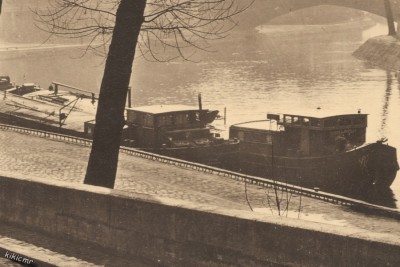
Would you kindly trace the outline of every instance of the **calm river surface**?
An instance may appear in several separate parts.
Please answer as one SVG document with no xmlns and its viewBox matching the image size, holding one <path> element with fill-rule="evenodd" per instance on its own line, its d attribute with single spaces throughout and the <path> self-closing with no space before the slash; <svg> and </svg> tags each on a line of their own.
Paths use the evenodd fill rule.
<svg viewBox="0 0 400 267">
<path fill-rule="evenodd" d="M 386 26 L 378 24 L 368 29 L 356 23 L 348 23 L 340 26 L 264 26 L 258 28 L 258 33 L 237 34 L 213 44 L 216 53 L 199 53 L 200 62 L 181 62 L 161 63 L 147 62 L 140 58 L 135 61 L 131 83 L 133 91 L 132 99 L 133 105 L 164 104 L 186 104 L 197 105 L 197 94 L 201 92 L 205 108 L 227 109 L 227 126 L 218 120 L 219 127 L 227 129 L 231 124 L 251 120 L 266 119 L 266 112 L 302 112 L 319 107 L 340 113 L 361 111 L 370 114 L 367 135 L 368 142 L 385 137 L 389 139 L 389 144 L 400 149 L 400 85 L 394 74 L 376 68 L 353 57 L 351 53 L 370 37 L 386 34 Z M 70 47 L 46 48 L 46 45 L 33 50 L 24 48 L 20 45 L 5 43 L 4 39 L 0 45 L 0 66 L 1 74 L 9 74 L 15 83 L 32 82 L 38 83 L 43 87 L 47 87 L 52 80 L 97 92 L 101 81 L 103 66 L 103 59 L 93 55 L 82 56 L 82 48 Z M 363 197 L 373 202 L 399 208 L 396 199 L 400 199 L 400 176 L 399 174 L 390 191 Z"/>
</svg>

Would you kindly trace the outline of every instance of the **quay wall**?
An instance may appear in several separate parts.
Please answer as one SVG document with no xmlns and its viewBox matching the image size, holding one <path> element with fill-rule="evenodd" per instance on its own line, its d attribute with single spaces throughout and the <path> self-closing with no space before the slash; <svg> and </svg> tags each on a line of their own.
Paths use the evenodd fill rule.
<svg viewBox="0 0 400 267">
<path fill-rule="evenodd" d="M 400 71 L 400 42 L 399 37 L 393 36 L 378 36 L 369 39 L 354 52 L 353 54 L 356 58 L 367 61 L 371 64 L 383 69 L 390 71 Z"/>
<path fill-rule="evenodd" d="M 59 238 L 91 243 L 123 257 L 139 257 L 145 259 L 152 266 L 377 266 L 400 266 L 400 242 L 392 243 L 338 226 L 328 225 L 246 211 L 226 210 L 215 207 L 146 195 L 135 194 L 93 186 L 37 179 L 0 177 L 0 220 L 8 222 Z"/>
</svg>

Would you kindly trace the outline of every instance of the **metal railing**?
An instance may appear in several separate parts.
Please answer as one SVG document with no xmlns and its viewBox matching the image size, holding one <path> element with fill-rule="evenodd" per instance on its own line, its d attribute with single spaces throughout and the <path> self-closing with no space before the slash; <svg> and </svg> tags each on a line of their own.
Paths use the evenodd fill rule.
<svg viewBox="0 0 400 267">
<path fill-rule="evenodd" d="M 38 137 L 65 142 L 70 143 L 86 146 L 91 146 L 92 142 L 91 140 L 67 135 L 49 132 L 35 129 L 26 128 L 15 126 L 10 125 L 0 124 L 0 128 L 1 130 L 5 130 L 12 131 L 24 134 L 33 135 Z"/>
<path fill-rule="evenodd" d="M 363 201 L 324 192 L 314 190 L 259 177 L 247 175 L 215 167 L 174 158 L 167 157 L 165 156 L 144 151 L 133 148 L 120 146 L 120 152 L 154 161 L 179 167 L 203 172 L 230 178 L 231 179 L 249 184 L 267 188 L 275 188 L 279 190 L 312 198 L 326 202 L 346 206 L 353 207 L 358 209 L 371 211 L 377 213 L 381 213 L 388 214 L 393 217 L 400 218 L 400 210 L 380 206 L 368 203 Z M 84 146 L 92 146 L 92 140 L 72 136 L 32 129 L 9 125 L 0 124 L 0 130 L 6 130 L 40 137 Z"/>
</svg>

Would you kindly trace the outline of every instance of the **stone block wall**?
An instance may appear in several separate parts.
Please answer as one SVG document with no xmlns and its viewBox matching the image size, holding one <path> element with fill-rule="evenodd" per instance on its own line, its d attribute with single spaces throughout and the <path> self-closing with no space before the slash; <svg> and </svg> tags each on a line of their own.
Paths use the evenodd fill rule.
<svg viewBox="0 0 400 267">
<path fill-rule="evenodd" d="M 400 244 L 390 244 L 381 240 L 374 240 L 364 237 L 350 237 L 351 232 L 339 227 L 325 226 L 304 221 L 234 210 L 222 210 L 215 207 L 201 205 L 144 195 L 134 195 L 114 190 L 78 184 L 0 177 L 0 220 L 10 222 L 61 238 L 85 241 L 112 251 L 122 257 L 140 257 L 145 259 L 153 266 L 339 266 L 400 266 Z"/>
</svg>

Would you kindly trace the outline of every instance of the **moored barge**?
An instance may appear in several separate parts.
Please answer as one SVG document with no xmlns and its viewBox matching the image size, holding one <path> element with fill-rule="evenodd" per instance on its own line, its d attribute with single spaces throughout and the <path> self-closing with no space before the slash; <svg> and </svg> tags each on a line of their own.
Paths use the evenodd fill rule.
<svg viewBox="0 0 400 267">
<path fill-rule="evenodd" d="M 2 95 L 0 99 L 0 122 L 18 126 L 65 134 L 84 137 L 84 122 L 94 118 L 96 110 L 97 102 L 94 94 L 74 87 L 55 82 L 48 89 L 44 89 L 33 83 L 27 83 L 9 88 L 2 91 Z M 58 90 L 63 86 L 68 90 Z"/>
<path fill-rule="evenodd" d="M 268 114 L 266 120 L 247 122 L 231 125 L 229 137 L 240 140 L 240 148 L 234 165 L 230 168 L 240 172 L 269 178 L 279 181 L 311 188 L 318 188 L 327 189 L 337 187 L 357 190 L 363 187 L 370 186 L 387 188 L 391 185 L 396 176 L 399 167 L 395 148 L 385 144 L 385 140 L 380 140 L 374 143 L 366 143 L 367 114 L 326 115 L 320 110 L 313 114 L 300 115 L 296 114 Z"/>
<path fill-rule="evenodd" d="M 233 156 L 238 152 L 239 146 L 239 141 L 232 139 L 227 140 L 220 137 L 219 133 L 213 133 L 209 124 L 215 120 L 218 114 L 217 110 L 200 109 L 197 107 L 182 105 L 155 105 L 141 107 L 127 108 L 127 130 L 124 135 L 124 144 L 147 151 L 195 162 L 220 167 L 224 167 L 231 161 Z"/>
<path fill-rule="evenodd" d="M 239 150 L 239 141 L 236 139 L 225 139 L 221 138 L 219 133 L 213 132 L 209 124 L 215 120 L 218 114 L 218 110 L 200 109 L 196 107 L 184 105 L 152 105 L 129 108 L 126 108 L 126 124 L 122 134 L 122 145 L 139 149 L 145 151 L 171 157 L 199 163 L 223 168 L 227 167 L 236 155 Z M 85 132 L 87 136 L 91 138 L 94 132 L 95 122 L 93 120 L 85 123 Z"/>
</svg>

